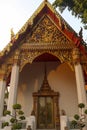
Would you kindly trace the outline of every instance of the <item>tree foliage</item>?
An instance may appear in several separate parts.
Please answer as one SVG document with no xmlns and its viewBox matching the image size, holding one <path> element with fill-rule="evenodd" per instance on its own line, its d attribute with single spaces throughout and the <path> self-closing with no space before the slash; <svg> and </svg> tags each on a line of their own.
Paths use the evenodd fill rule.
<svg viewBox="0 0 87 130">
<path fill-rule="evenodd" d="M 59 9 L 62 13 L 66 8 L 73 13 L 71 14 L 77 17 L 80 18 L 81 18 L 81 22 L 86 26 L 84 26 L 87 30 L 87 0 L 55 0 L 53 4 L 53 5 L 55 8 L 59 7 Z"/>
</svg>

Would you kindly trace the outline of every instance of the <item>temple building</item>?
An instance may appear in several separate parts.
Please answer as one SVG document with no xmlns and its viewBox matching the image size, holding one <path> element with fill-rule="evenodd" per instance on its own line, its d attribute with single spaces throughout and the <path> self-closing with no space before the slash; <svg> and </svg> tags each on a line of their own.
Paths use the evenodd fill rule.
<svg viewBox="0 0 87 130">
<path fill-rule="evenodd" d="M 14 113 L 12 106 L 17 103 L 22 105 L 22 108 L 25 114 L 26 119 L 25 120 L 25 126 L 24 130 L 27 130 L 31 125 L 32 130 L 50 129 L 55 130 L 65 130 L 65 127 L 68 127 L 69 123 L 72 119 L 75 113 L 79 113 L 78 104 L 83 102 L 86 106 L 87 100 L 86 101 L 87 71 L 87 51 L 84 40 L 83 42 L 81 31 L 78 35 L 75 31 L 74 31 L 53 7 L 47 0 L 44 0 L 38 8 L 19 31 L 17 34 L 14 34 L 13 30 L 11 30 L 11 39 L 7 46 L 0 52 L 0 130 L 4 130 L 6 128 L 2 128 L 2 123 L 8 118 L 3 115 L 3 111 L 7 109 Z M 5 98 L 7 94 L 7 98 Z M 11 128 L 7 128 L 8 130 Z"/>
</svg>

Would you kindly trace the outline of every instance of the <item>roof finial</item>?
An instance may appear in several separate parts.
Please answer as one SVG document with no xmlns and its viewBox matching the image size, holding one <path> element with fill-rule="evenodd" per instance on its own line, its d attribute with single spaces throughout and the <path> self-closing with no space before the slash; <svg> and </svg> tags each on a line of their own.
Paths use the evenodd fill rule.
<svg viewBox="0 0 87 130">
<path fill-rule="evenodd" d="M 11 41 L 15 35 L 13 31 L 13 28 L 11 28 Z"/>
<path fill-rule="evenodd" d="M 79 32 L 79 35 L 82 39 L 83 35 L 83 29 L 82 26 Z"/>
<path fill-rule="evenodd" d="M 44 2 L 47 2 L 47 0 L 44 0 Z"/>
</svg>

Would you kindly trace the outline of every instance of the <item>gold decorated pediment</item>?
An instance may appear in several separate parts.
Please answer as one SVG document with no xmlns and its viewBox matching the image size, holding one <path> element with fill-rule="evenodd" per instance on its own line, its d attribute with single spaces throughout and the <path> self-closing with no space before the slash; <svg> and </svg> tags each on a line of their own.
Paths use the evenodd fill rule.
<svg viewBox="0 0 87 130">
<path fill-rule="evenodd" d="M 29 43 L 53 43 L 51 44 L 56 43 L 61 43 L 65 45 L 66 44 L 71 44 L 71 43 L 67 37 L 60 31 L 52 20 L 46 15 L 45 15 L 40 19 L 42 20 L 38 20 L 40 21 L 35 25 L 30 33 L 30 35 L 29 33 L 26 39 L 26 42 Z"/>
</svg>

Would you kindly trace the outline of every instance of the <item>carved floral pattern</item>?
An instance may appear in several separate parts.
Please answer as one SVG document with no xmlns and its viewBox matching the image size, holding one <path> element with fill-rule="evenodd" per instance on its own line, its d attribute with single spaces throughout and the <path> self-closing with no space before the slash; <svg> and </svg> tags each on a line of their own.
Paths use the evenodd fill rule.
<svg viewBox="0 0 87 130">
<path fill-rule="evenodd" d="M 71 53 L 70 50 L 65 51 L 63 50 L 33 50 L 35 51 L 31 50 L 33 51 L 27 51 L 23 52 L 22 50 L 21 54 L 20 67 L 20 71 L 21 71 L 25 64 L 30 63 L 31 64 L 34 60 L 35 58 L 45 53 L 47 53 L 55 56 L 59 58 L 58 59 L 62 62 L 66 62 L 65 61 L 70 65 L 70 64 L 72 61 L 72 55 L 69 53 Z M 71 65 L 72 67 L 72 64 Z"/>
<path fill-rule="evenodd" d="M 67 43 L 68 44 L 71 42 L 60 32 L 62 31 L 58 31 L 60 30 L 53 24 L 55 23 L 51 23 L 53 22 L 48 18 L 49 17 L 45 15 L 42 19 L 36 26 L 31 33 L 29 37 L 28 35 L 27 38 L 26 42 L 33 43 L 31 42 L 42 43 L 40 42 L 49 43 L 60 43 L 61 42 L 63 44 Z"/>
</svg>

